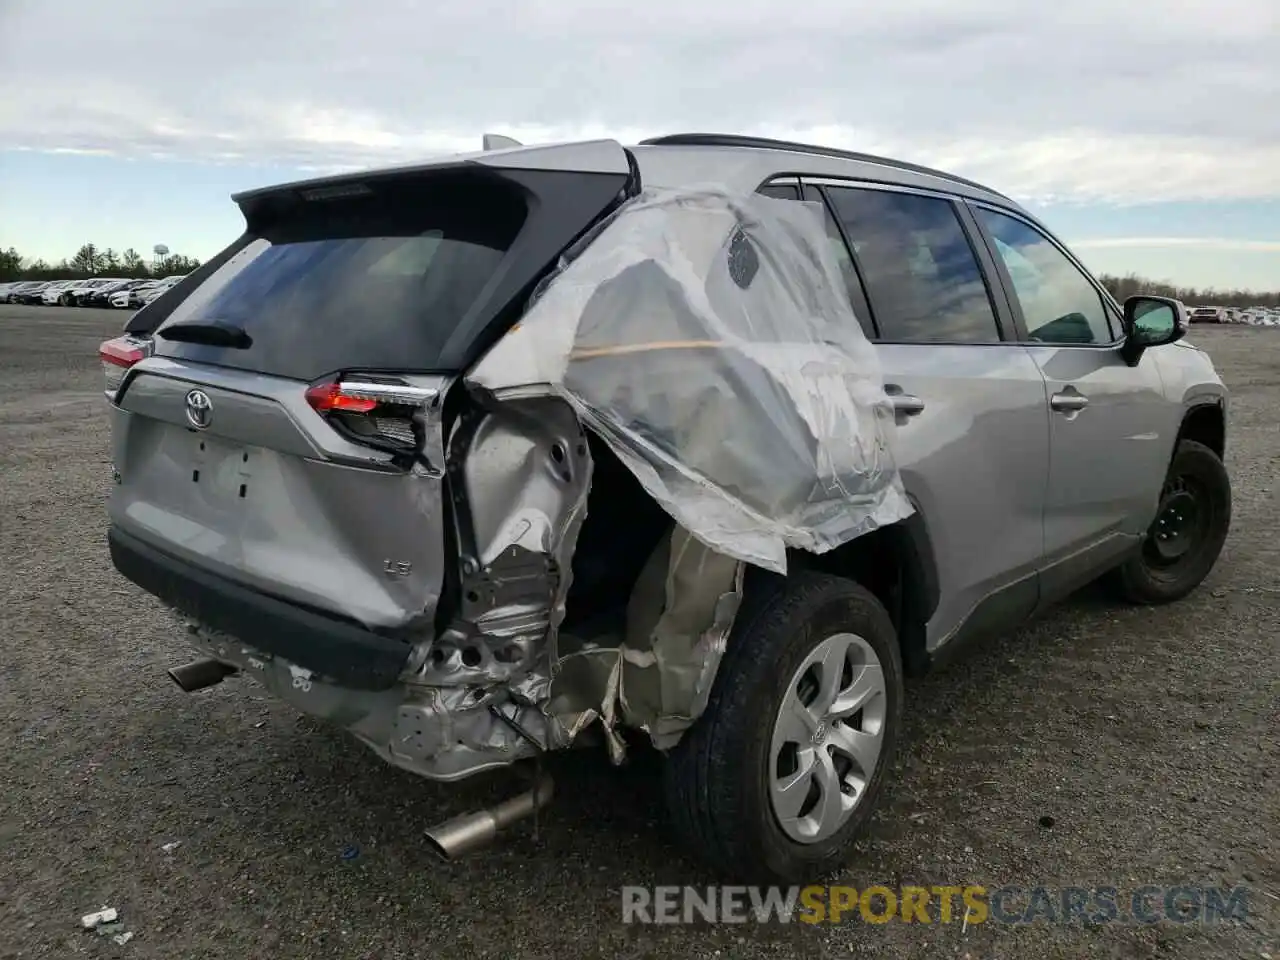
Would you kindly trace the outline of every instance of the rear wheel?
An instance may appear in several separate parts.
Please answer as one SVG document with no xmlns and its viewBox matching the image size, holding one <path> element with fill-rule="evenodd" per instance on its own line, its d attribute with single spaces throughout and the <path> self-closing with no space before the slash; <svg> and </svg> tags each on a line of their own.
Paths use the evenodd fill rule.
<svg viewBox="0 0 1280 960">
<path fill-rule="evenodd" d="M 865 588 L 840 578 L 804 572 L 769 586 L 767 597 L 748 597 L 720 667 L 705 713 L 668 756 L 665 779 L 668 803 L 679 838 L 720 873 L 745 881 L 796 883 L 819 878 L 839 868 L 875 808 L 895 752 L 902 711 L 902 668 L 896 634 L 886 610 Z"/>
<path fill-rule="evenodd" d="M 1229 477 L 1221 460 L 1211 449 L 1194 441 L 1184 440 L 1179 443 L 1162 490 L 1156 516 L 1143 543 L 1141 551 L 1110 574 L 1111 585 L 1123 599 L 1139 604 L 1161 604 L 1181 599 L 1198 587 L 1215 565 L 1229 531 L 1232 503 Z"/>
</svg>

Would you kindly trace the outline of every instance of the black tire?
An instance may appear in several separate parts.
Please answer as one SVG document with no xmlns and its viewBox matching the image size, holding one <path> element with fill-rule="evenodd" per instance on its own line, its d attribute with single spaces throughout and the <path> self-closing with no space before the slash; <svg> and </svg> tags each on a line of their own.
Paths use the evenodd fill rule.
<svg viewBox="0 0 1280 960">
<path fill-rule="evenodd" d="M 719 874 L 740 882 L 801 883 L 819 879 L 839 869 L 880 799 L 887 771 L 893 762 L 902 715 L 903 671 L 897 636 L 887 611 L 868 590 L 843 578 L 801 571 L 786 579 L 764 575 L 750 585 L 719 668 L 705 712 L 666 758 L 665 783 L 667 803 L 678 839 Z M 785 835 L 776 817 L 767 791 L 774 720 L 790 681 L 809 653 L 826 638 L 838 633 L 852 633 L 866 640 L 878 657 L 883 670 L 886 703 L 882 749 L 861 799 L 847 822 L 825 841 L 802 844 Z"/>
<path fill-rule="evenodd" d="M 1108 584 L 1120 598 L 1135 604 L 1152 605 L 1169 603 L 1184 598 L 1199 586 L 1212 570 L 1221 552 L 1230 528 L 1232 504 L 1230 480 L 1222 461 L 1211 449 L 1195 441 L 1183 440 L 1178 444 L 1162 491 L 1156 517 L 1140 551 L 1108 576 Z M 1172 529 L 1169 524 L 1174 517 L 1180 517 Z"/>
</svg>

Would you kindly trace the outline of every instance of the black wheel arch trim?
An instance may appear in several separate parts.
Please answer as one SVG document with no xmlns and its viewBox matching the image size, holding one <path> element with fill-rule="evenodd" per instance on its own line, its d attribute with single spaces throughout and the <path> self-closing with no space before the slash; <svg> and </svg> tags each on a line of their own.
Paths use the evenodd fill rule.
<svg viewBox="0 0 1280 960">
<path fill-rule="evenodd" d="M 1176 452 L 1178 443 L 1185 439 L 1198 439 L 1194 436 L 1188 437 L 1187 428 L 1190 421 L 1195 417 L 1211 411 L 1217 415 L 1221 432 L 1220 442 L 1216 444 L 1206 444 L 1221 458 L 1225 458 L 1227 431 L 1227 398 L 1221 394 L 1214 396 L 1202 396 L 1188 403 L 1184 408 L 1173 447 L 1170 453 L 1170 463 Z"/>
<path fill-rule="evenodd" d="M 936 556 L 929 533 L 926 518 L 914 498 L 910 498 L 915 511 L 901 523 L 907 535 L 912 549 L 908 561 L 917 567 L 912 573 L 918 577 L 921 593 L 919 614 L 926 621 L 932 617 L 940 601 L 940 587 L 937 570 Z"/>
<path fill-rule="evenodd" d="M 927 625 L 939 605 L 941 594 L 936 557 L 925 516 L 918 503 L 908 495 L 915 509 L 911 515 L 898 523 L 905 535 L 902 558 L 904 583 L 899 631 L 899 641 L 904 669 L 909 676 L 918 676 L 929 670 L 931 658 L 927 648 Z"/>
<path fill-rule="evenodd" d="M 878 528 L 827 553 L 819 555 L 800 551 L 789 552 L 789 569 L 811 569 L 852 579 L 871 590 L 888 609 L 898 631 L 903 664 L 909 675 L 917 675 L 928 670 L 930 658 L 927 649 L 926 627 L 940 603 L 941 594 L 936 556 L 929 531 L 928 521 L 915 498 L 907 495 L 915 510 L 908 517 Z M 859 556 L 874 557 L 886 547 L 898 564 L 894 589 L 887 592 L 888 583 L 877 585 L 863 578 L 868 571 L 860 568 Z"/>
</svg>

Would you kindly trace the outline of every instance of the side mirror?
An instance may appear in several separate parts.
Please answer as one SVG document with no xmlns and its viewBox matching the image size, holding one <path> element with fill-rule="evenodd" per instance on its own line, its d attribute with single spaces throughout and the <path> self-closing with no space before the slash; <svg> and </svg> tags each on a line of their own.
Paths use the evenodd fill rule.
<svg viewBox="0 0 1280 960">
<path fill-rule="evenodd" d="M 1147 348 L 1172 343 L 1182 338 L 1190 328 L 1185 307 L 1177 299 L 1137 294 L 1126 299 L 1124 303 L 1124 323 L 1126 336 L 1122 349 L 1124 360 L 1134 366 Z"/>
</svg>

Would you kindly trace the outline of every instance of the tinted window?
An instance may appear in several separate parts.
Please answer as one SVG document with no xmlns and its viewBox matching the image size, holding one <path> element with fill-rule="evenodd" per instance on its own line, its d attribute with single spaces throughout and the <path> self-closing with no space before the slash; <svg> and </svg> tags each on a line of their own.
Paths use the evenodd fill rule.
<svg viewBox="0 0 1280 960">
<path fill-rule="evenodd" d="M 827 236 L 833 253 L 840 268 L 854 313 L 861 325 L 865 336 L 869 339 L 875 339 L 876 334 L 872 312 L 862 282 L 841 232 L 828 204 L 817 187 L 810 185 L 805 185 L 805 200 L 822 204 Z"/>
<path fill-rule="evenodd" d="M 805 184 L 803 200 L 821 205 L 825 221 L 827 237 L 843 278 L 853 312 L 858 320 L 865 336 L 870 340 L 876 337 L 870 308 L 861 282 L 845 242 L 826 202 L 816 186 Z M 779 199 L 801 200 L 800 190 L 795 185 L 774 183 L 761 188 L 759 193 Z"/>
<path fill-rule="evenodd" d="M 158 330 L 162 354 L 305 380 L 346 369 L 427 371 L 435 368 L 445 342 L 492 277 L 523 222 L 526 206 L 515 194 L 491 185 L 459 182 L 432 187 L 429 182 L 382 189 L 372 196 L 294 203 L 256 230 L 254 239 L 180 303 Z M 212 321 L 233 325 L 246 331 L 253 342 L 245 350 L 163 340 L 163 331 L 171 326 Z"/>
<path fill-rule="evenodd" d="M 1109 343 L 1113 340 L 1102 296 L 1077 266 L 1040 232 L 1021 220 L 983 208 L 976 208 L 975 213 L 993 239 L 996 252 L 1006 267 L 1023 313 L 1030 341 L 1052 343 Z"/>
<path fill-rule="evenodd" d="M 951 201 L 906 193 L 857 188 L 827 187 L 827 193 L 851 243 L 865 282 L 880 335 L 884 340 L 916 342 L 988 342 L 1000 340 L 998 323 L 980 268 Z"/>
<path fill-rule="evenodd" d="M 795 200 L 799 200 L 799 191 L 797 185 L 790 183 L 772 183 L 764 186 L 759 189 L 760 194 L 777 199 Z"/>
</svg>

